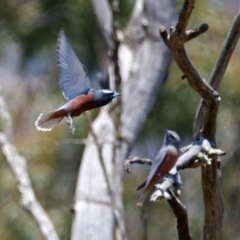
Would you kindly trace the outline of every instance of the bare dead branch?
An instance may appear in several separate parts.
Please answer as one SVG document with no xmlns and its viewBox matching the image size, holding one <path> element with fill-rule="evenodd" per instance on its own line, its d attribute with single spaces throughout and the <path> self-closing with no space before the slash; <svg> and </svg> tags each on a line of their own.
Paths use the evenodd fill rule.
<svg viewBox="0 0 240 240">
<path fill-rule="evenodd" d="M 4 99 L 1 92 L 0 93 L 0 114 L 2 125 L 2 130 L 8 139 L 12 140 L 12 120 L 8 110 Z M 1 87 L 0 89 L 1 91 Z"/>
<path fill-rule="evenodd" d="M 111 200 L 113 200 L 113 195 L 112 193 L 110 181 L 107 173 L 106 166 L 105 166 L 103 157 L 102 152 L 102 146 L 99 142 L 97 137 L 92 127 L 92 120 L 91 116 L 89 112 L 86 112 L 86 115 L 89 123 L 91 135 L 92 135 L 94 142 L 98 152 L 100 164 L 102 168 L 104 177 L 106 182 L 109 195 Z"/>
<path fill-rule="evenodd" d="M 224 210 L 222 193 L 220 186 L 220 176 L 219 163 L 217 162 L 217 158 L 215 158 L 214 164 L 211 166 L 202 169 L 202 180 L 205 210 L 204 228 L 202 238 L 203 240 L 208 239 L 219 239 L 221 234 L 221 230 Z M 240 9 L 234 20 L 234 22 L 227 36 L 221 52 L 219 57 L 213 70 L 209 81 L 213 88 L 217 89 L 220 84 L 230 59 L 234 50 L 239 39 L 240 31 Z M 194 128 L 194 135 L 196 136 L 200 129 L 204 128 L 204 135 L 208 134 L 210 138 L 214 139 L 215 132 L 210 131 L 216 123 L 211 120 L 216 119 L 217 115 L 217 111 L 212 111 L 208 108 L 201 102 L 198 109 L 195 119 Z"/>
<path fill-rule="evenodd" d="M 227 67 L 233 52 L 239 39 L 240 33 L 240 9 L 235 18 L 232 26 L 227 36 L 220 54 L 211 74 L 210 78 L 209 83 L 214 89 L 218 89 L 218 85 L 219 86 Z M 196 137 L 199 132 L 203 127 L 203 123 L 204 121 L 206 108 L 203 102 L 201 102 L 199 106 L 198 110 L 196 114 L 194 126 L 194 137 Z M 206 118 L 210 119 L 215 117 L 213 115 L 209 116 L 210 112 L 206 113 Z M 211 128 L 211 125 L 208 127 Z M 206 126 L 203 128 L 206 129 Z"/>
<path fill-rule="evenodd" d="M 187 79 L 191 87 L 201 95 L 203 99 L 196 115 L 194 126 L 194 136 L 195 138 L 200 135 L 200 131 L 202 130 L 202 135 L 212 142 L 212 147 L 216 147 L 215 143 L 216 121 L 220 99 L 217 92 L 215 90 L 219 85 L 232 53 L 239 38 L 240 27 L 239 12 L 235 20 L 233 26 L 227 38 L 222 51 L 210 78 L 210 86 L 205 80 L 201 78 L 199 74 L 188 58 L 183 45 L 186 38 L 182 29 L 185 31 L 187 22 L 191 13 L 190 5 L 193 5 L 194 2 L 185 0 L 183 10 L 180 15 L 179 21 L 176 28 L 181 30 L 176 31 L 174 28 L 171 28 L 169 34 L 163 26 L 160 30 L 160 33 L 164 41 L 171 51 L 177 63 Z M 205 218 L 202 239 L 207 240 L 220 239 L 222 226 L 223 214 L 223 202 L 220 183 L 220 173 L 218 169 L 218 164 L 217 157 L 213 157 L 212 164 L 202 168 L 202 181 L 205 209 Z M 229 54 L 227 53 L 230 48 Z"/>
<path fill-rule="evenodd" d="M 170 32 L 168 33 L 166 29 L 167 28 L 161 27 L 160 30 L 160 34 L 162 38 L 171 51 L 179 67 L 188 81 L 191 87 L 197 92 L 201 95 L 204 100 L 204 102 L 209 108 L 213 109 L 218 107 L 219 98 L 219 94 L 210 86 L 204 79 L 203 80 L 197 70 L 193 64 L 189 59 L 187 55 L 184 46 L 185 41 L 186 43 L 186 37 L 183 38 L 179 40 L 179 38 L 175 28 L 172 28 Z"/>
<path fill-rule="evenodd" d="M 50 219 L 45 211 L 37 200 L 32 187 L 28 173 L 26 161 L 24 157 L 20 156 L 16 148 L 10 141 L 12 137 L 12 121 L 11 116 L 7 108 L 4 98 L 0 94 L 0 116 L 2 123 L 3 128 L 3 132 L 0 132 L 0 142 L 2 149 L 3 153 L 5 156 L 10 168 L 12 171 L 17 184 L 18 189 L 21 195 L 20 203 L 25 210 L 28 211 L 36 222 L 44 239 L 47 240 L 57 240 L 59 239 L 56 231 Z"/>
<path fill-rule="evenodd" d="M 196 34 L 194 33 L 199 31 L 193 30 L 185 32 L 186 26 L 193 8 L 194 2 L 193 0 L 185 0 L 183 9 L 180 14 L 179 20 L 175 28 L 171 28 L 169 32 L 163 27 L 160 28 L 160 34 L 163 40 L 168 47 L 171 51 L 179 67 L 182 71 L 185 77 L 188 81 L 191 87 L 201 95 L 203 99 L 203 103 L 207 106 L 211 114 L 211 121 L 205 121 L 205 128 L 206 126 L 209 132 L 211 129 L 211 135 L 204 132 L 204 136 L 208 137 L 215 134 L 216 124 L 216 117 L 212 117 L 217 113 L 220 99 L 218 93 L 203 79 L 201 77 L 197 70 L 188 57 L 185 50 L 184 45 L 185 42 L 190 40 L 190 38 Z M 206 31 L 207 29 L 205 25 L 203 25 L 202 30 Z M 198 135 L 200 130 L 199 130 Z"/>
<path fill-rule="evenodd" d="M 14 175 L 17 185 L 19 191 L 21 195 L 21 200 L 20 202 L 23 208 L 28 211 L 36 222 L 44 239 L 49 240 L 57 240 L 59 239 L 56 231 L 52 223 L 47 214 L 37 200 L 33 191 L 27 170 L 26 160 L 18 154 L 17 150 L 14 145 L 9 142 L 3 133 L 0 133 L 0 143 L 2 147 L 3 154 L 4 154 L 9 165 Z"/>
<path fill-rule="evenodd" d="M 170 188 L 174 181 L 178 183 L 179 187 L 175 186 L 174 188 L 175 194 L 179 195 L 181 191 L 181 187 L 182 183 L 181 182 L 180 175 L 178 174 L 175 175 L 171 174 L 167 174 L 169 175 L 165 177 L 163 184 L 158 184 L 157 188 L 151 196 L 151 197 L 150 201 L 154 202 L 158 201 L 162 199 L 166 199 L 167 200 L 175 215 L 177 220 L 177 228 L 178 232 L 179 240 L 189 240 L 191 239 L 190 230 L 189 232 L 188 218 L 187 209 L 182 203 L 173 193 L 169 188 Z"/>
<path fill-rule="evenodd" d="M 212 73 L 210 77 L 209 84 L 215 89 L 217 89 L 222 79 L 227 67 L 230 60 L 233 52 L 236 47 L 237 44 L 240 36 L 240 8 L 235 18 L 233 24 L 227 36 L 222 48 L 221 52 L 213 69 Z"/>
<path fill-rule="evenodd" d="M 172 192 L 173 191 L 169 191 L 170 195 L 171 195 L 171 199 L 168 200 L 168 202 L 172 209 L 177 219 L 177 224 L 178 234 L 179 240 L 190 240 L 192 239 L 190 234 L 188 222 L 188 216 L 187 209 L 182 203 Z"/>
<path fill-rule="evenodd" d="M 192 40 L 192 39 L 197 37 L 208 30 L 209 27 L 208 24 L 204 24 L 206 23 L 202 24 L 198 27 L 192 30 L 187 31 L 186 34 L 186 42 Z"/>
<path fill-rule="evenodd" d="M 143 164 L 152 165 L 153 161 L 154 160 L 144 158 L 134 157 L 130 157 L 124 161 L 124 166 L 125 170 L 129 173 L 131 173 L 131 165 L 136 163 L 141 164 Z"/>
<path fill-rule="evenodd" d="M 177 171 L 175 174 L 169 173 L 164 177 L 162 183 L 159 183 L 155 185 L 156 189 L 150 198 L 150 201 L 155 202 L 160 201 L 158 200 L 165 199 L 167 200 L 171 199 L 171 195 L 169 194 L 169 190 L 172 185 L 176 196 L 180 196 L 182 188 L 182 183 L 180 174 Z"/>
<path fill-rule="evenodd" d="M 185 35 L 186 28 L 191 14 L 194 7 L 195 0 L 184 0 L 183 8 L 180 14 L 178 22 L 176 26 L 177 33 L 180 38 L 181 35 Z"/>
<path fill-rule="evenodd" d="M 112 14 L 113 18 L 112 23 L 112 43 L 113 41 L 112 47 L 108 49 L 108 53 L 111 64 L 110 65 L 110 69 L 109 73 L 110 77 L 110 83 L 111 89 L 119 93 L 123 92 L 122 91 L 121 86 L 122 79 L 120 71 L 119 60 L 119 55 L 118 57 L 120 43 L 119 34 L 120 30 L 119 15 L 119 0 L 113 0 L 111 6 Z M 110 112 L 113 118 L 114 125 L 117 132 L 119 132 L 120 120 L 122 105 L 122 98 L 118 98 L 110 104 Z"/>
</svg>

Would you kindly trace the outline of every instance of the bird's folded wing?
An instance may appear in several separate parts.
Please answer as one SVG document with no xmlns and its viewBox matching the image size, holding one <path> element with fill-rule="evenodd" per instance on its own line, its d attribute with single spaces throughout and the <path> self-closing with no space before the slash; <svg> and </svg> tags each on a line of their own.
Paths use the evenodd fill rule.
<svg viewBox="0 0 240 240">
<path fill-rule="evenodd" d="M 167 151 L 167 146 L 162 146 L 162 148 L 160 149 L 158 154 L 150 169 L 150 171 L 147 179 L 146 186 L 148 186 L 148 185 L 156 173 L 158 169 L 163 161 L 166 155 Z"/>
<path fill-rule="evenodd" d="M 57 62 L 59 82 L 63 94 L 65 98 L 69 101 L 82 94 L 87 94 L 91 87 L 90 82 L 85 69 L 76 55 L 69 42 L 63 30 L 61 30 L 58 37 L 56 53 L 57 57 Z"/>
</svg>

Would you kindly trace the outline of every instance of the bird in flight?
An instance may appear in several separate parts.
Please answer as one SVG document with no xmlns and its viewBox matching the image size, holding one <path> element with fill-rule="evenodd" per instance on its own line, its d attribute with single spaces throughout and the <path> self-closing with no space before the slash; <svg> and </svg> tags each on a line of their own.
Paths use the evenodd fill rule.
<svg viewBox="0 0 240 240">
<path fill-rule="evenodd" d="M 66 98 L 67 102 L 62 106 L 56 110 L 45 114 L 41 113 L 35 123 L 35 127 L 39 130 L 44 131 L 51 131 L 64 117 L 68 117 L 69 121 L 68 122 L 73 134 L 75 130 L 75 128 L 72 118 L 78 116 L 84 112 L 88 110 L 96 108 L 101 107 L 107 104 L 116 97 L 120 96 L 120 94 L 113 92 L 109 90 L 95 90 L 91 87 L 90 83 L 85 67 L 81 63 L 70 44 L 63 30 L 61 30 L 58 37 L 56 50 L 57 60 L 58 76 L 60 87 L 62 91 L 64 97 Z"/>
<path fill-rule="evenodd" d="M 166 130 L 166 133 L 164 138 L 164 142 L 161 148 L 158 153 L 156 158 L 151 167 L 150 170 L 149 174 L 147 178 L 137 189 L 138 190 L 142 188 L 143 187 L 145 187 L 141 196 L 137 204 L 138 206 L 142 207 L 145 199 L 152 187 L 162 179 L 174 166 L 175 165 L 179 155 L 179 150 L 180 138 L 176 132 L 168 130 Z"/>
</svg>

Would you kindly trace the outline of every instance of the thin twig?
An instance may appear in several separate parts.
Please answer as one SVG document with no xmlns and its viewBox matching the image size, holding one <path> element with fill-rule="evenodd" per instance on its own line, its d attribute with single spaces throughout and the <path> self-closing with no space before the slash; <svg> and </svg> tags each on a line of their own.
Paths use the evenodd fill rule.
<svg viewBox="0 0 240 240">
<path fill-rule="evenodd" d="M 93 123 L 91 116 L 89 112 L 86 112 L 86 115 L 89 123 L 90 129 L 91 134 L 93 138 L 93 140 L 97 149 L 98 154 L 101 167 L 102 167 L 104 177 L 107 187 L 108 192 L 111 200 L 112 203 L 113 201 L 113 195 L 112 193 L 110 181 L 108 175 L 104 161 L 102 153 L 102 146 L 99 142 L 97 137 L 92 127 L 92 123 Z"/>
<path fill-rule="evenodd" d="M 58 141 L 57 140 L 56 145 L 69 144 L 85 145 L 89 144 L 89 141 L 86 139 L 65 139 L 63 140 Z"/>
<path fill-rule="evenodd" d="M 10 114 L 8 110 L 4 99 L 2 95 L 1 88 L 0 86 L 0 114 L 2 125 L 2 130 L 6 136 L 9 140 L 12 140 L 12 120 Z"/>
<path fill-rule="evenodd" d="M 208 25 L 204 23 L 205 24 L 201 24 L 199 27 L 192 30 L 187 31 L 186 34 L 186 42 L 192 40 L 192 39 L 197 37 L 208 30 L 209 26 Z"/>
</svg>

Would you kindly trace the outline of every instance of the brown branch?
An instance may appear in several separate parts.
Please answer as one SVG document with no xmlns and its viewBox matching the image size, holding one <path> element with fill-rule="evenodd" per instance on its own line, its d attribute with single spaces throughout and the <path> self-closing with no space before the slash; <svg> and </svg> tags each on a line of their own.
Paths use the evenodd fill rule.
<svg viewBox="0 0 240 240">
<path fill-rule="evenodd" d="M 217 92 L 212 89 L 212 87 L 203 79 L 201 77 L 197 70 L 193 64 L 189 59 L 187 55 L 184 46 L 185 41 L 186 43 L 186 38 L 180 39 L 176 33 L 176 29 L 172 28 L 172 30 L 168 33 L 166 29 L 167 28 L 161 27 L 160 30 L 160 34 L 163 40 L 169 48 L 171 51 L 179 67 L 188 81 L 191 87 L 197 92 L 201 95 L 204 100 L 204 103 L 212 109 L 217 108 L 219 100 L 219 96 Z"/>
<path fill-rule="evenodd" d="M 206 23 L 202 24 L 198 27 L 192 30 L 187 31 L 186 34 L 186 42 L 192 40 L 192 39 L 197 37 L 208 30 L 209 27 L 208 24 L 204 24 Z"/>
<path fill-rule="evenodd" d="M 186 0 L 184 3 L 184 8 L 180 15 L 179 21 L 176 28 L 171 28 L 169 34 L 163 26 L 160 30 L 160 33 L 164 41 L 171 51 L 179 67 L 183 72 L 184 75 L 187 79 L 191 87 L 201 95 L 203 99 L 197 113 L 194 124 L 194 136 L 195 138 L 200 135 L 200 131 L 202 130 L 202 135 L 212 142 L 212 147 L 216 147 L 215 142 L 216 122 L 220 98 L 215 90 L 219 85 L 240 35 L 240 11 L 237 15 L 234 21 L 232 28 L 229 33 L 221 53 L 211 75 L 209 84 L 204 80 L 200 76 L 196 69 L 188 58 L 183 45 L 186 42 L 188 34 L 183 32 L 186 28 L 187 22 L 191 13 L 191 6 L 195 2 Z M 218 169 L 217 157 L 213 157 L 213 161 L 212 164 L 202 168 L 202 183 L 205 208 L 205 218 L 202 239 L 205 240 L 209 240 L 220 239 L 222 226 L 223 214 L 224 209 L 220 183 L 220 172 Z"/>
<path fill-rule="evenodd" d="M 122 79 L 121 78 L 120 70 L 118 58 L 118 52 L 120 44 L 120 41 L 118 33 L 120 31 L 119 16 L 119 0 L 113 0 L 111 5 L 112 9 L 113 19 L 112 23 L 112 27 L 113 31 L 112 38 L 114 44 L 112 49 L 108 49 L 110 50 L 109 53 L 110 58 L 112 61 L 113 67 L 114 69 L 115 91 L 121 93 L 121 83 Z"/>
<path fill-rule="evenodd" d="M 169 34 L 165 31 L 159 31 L 166 44 L 170 49 L 177 63 L 189 82 L 190 86 L 202 96 L 203 100 L 199 108 L 194 125 L 194 137 L 198 136 L 203 127 L 202 135 L 212 141 L 212 146 L 215 146 L 215 142 L 216 120 L 218 112 L 218 107 L 220 99 L 217 93 L 214 89 L 218 87 L 239 37 L 240 31 L 240 13 L 238 13 L 232 28 L 229 33 L 221 53 L 210 78 L 210 82 L 211 86 L 206 83 L 200 76 L 187 56 L 183 46 L 184 42 L 183 32 L 179 38 L 174 32 L 173 28 Z M 218 168 L 217 158 L 215 157 L 212 165 L 202 168 L 202 181 L 205 209 L 205 219 L 202 239 L 220 239 L 223 215 L 223 202 L 220 183 L 220 175 Z M 192 1 L 185 1 L 184 10 L 181 14 L 177 26 L 183 26 L 183 30 L 186 25 L 181 23 L 181 19 L 189 19 L 189 14 L 191 11 L 186 11 L 186 8 Z M 181 17 L 185 14 L 185 17 Z"/>
<path fill-rule="evenodd" d="M 111 36 L 113 44 L 111 48 L 108 49 L 108 53 L 111 64 L 110 63 L 110 68 L 112 71 L 112 75 L 110 72 L 110 85 L 112 89 L 119 93 L 123 92 L 122 91 L 121 86 L 122 79 L 120 71 L 119 60 L 119 55 L 118 57 L 120 44 L 121 43 L 119 37 L 120 28 L 119 17 L 119 0 L 112 0 L 111 7 L 113 19 L 112 22 L 112 36 Z M 110 112 L 112 116 L 115 128 L 118 134 L 120 131 L 120 120 L 122 105 L 122 98 L 120 97 L 121 98 L 117 98 L 111 103 Z"/>
<path fill-rule="evenodd" d="M 184 0 L 184 5 L 179 17 L 179 19 L 177 24 L 176 26 L 178 36 L 185 35 L 186 28 L 191 14 L 194 7 L 195 0 Z"/>
<path fill-rule="evenodd" d="M 224 211 L 223 200 L 220 183 L 220 175 L 219 164 L 215 158 L 214 164 L 206 168 L 202 168 L 202 182 L 204 199 L 205 209 L 204 229 L 203 232 L 202 239 L 219 239 L 221 234 L 222 222 Z M 240 33 L 240 9 L 234 20 L 232 27 L 229 32 L 224 43 L 222 50 L 213 70 L 209 81 L 213 88 L 217 89 L 220 84 L 229 62 L 233 52 L 239 39 Z M 198 109 L 195 119 L 194 128 L 194 135 L 196 136 L 202 127 L 205 135 L 209 133 L 210 138 L 214 139 L 214 132 L 211 131 L 212 127 L 212 119 L 216 119 L 217 115 L 216 111 L 212 112 L 201 102 Z"/>
<path fill-rule="evenodd" d="M 217 89 L 220 84 L 229 62 L 240 36 L 240 10 L 239 10 L 234 20 L 232 27 L 229 32 L 224 43 L 220 54 L 211 74 L 209 84 L 215 89 Z M 196 137 L 197 136 L 199 132 L 203 127 L 204 118 L 209 118 L 208 119 L 214 118 L 214 116 L 210 116 L 211 113 L 207 112 L 207 113 L 205 113 L 206 109 L 204 104 L 205 103 L 201 102 L 198 109 L 195 119 L 196 119 L 194 125 L 194 137 Z M 211 127 L 211 123 L 209 127 L 210 129 Z M 206 129 L 205 125 L 204 129 Z M 204 115 L 206 114 L 206 117 Z"/>
<path fill-rule="evenodd" d="M 168 202 L 174 213 L 177 219 L 177 224 L 178 234 L 179 240 L 190 240 L 192 239 L 190 234 L 188 222 L 188 218 L 187 209 L 182 203 L 172 192 L 173 191 L 169 191 L 170 195 L 171 195 L 171 199 L 168 200 Z"/>
<path fill-rule="evenodd" d="M 210 77 L 209 84 L 215 89 L 217 89 L 222 79 L 227 67 L 233 53 L 234 49 L 235 49 L 239 39 L 240 35 L 240 8 L 235 18 L 232 26 L 229 32 L 223 45 L 222 50 L 213 69 L 212 73 Z"/>
</svg>

